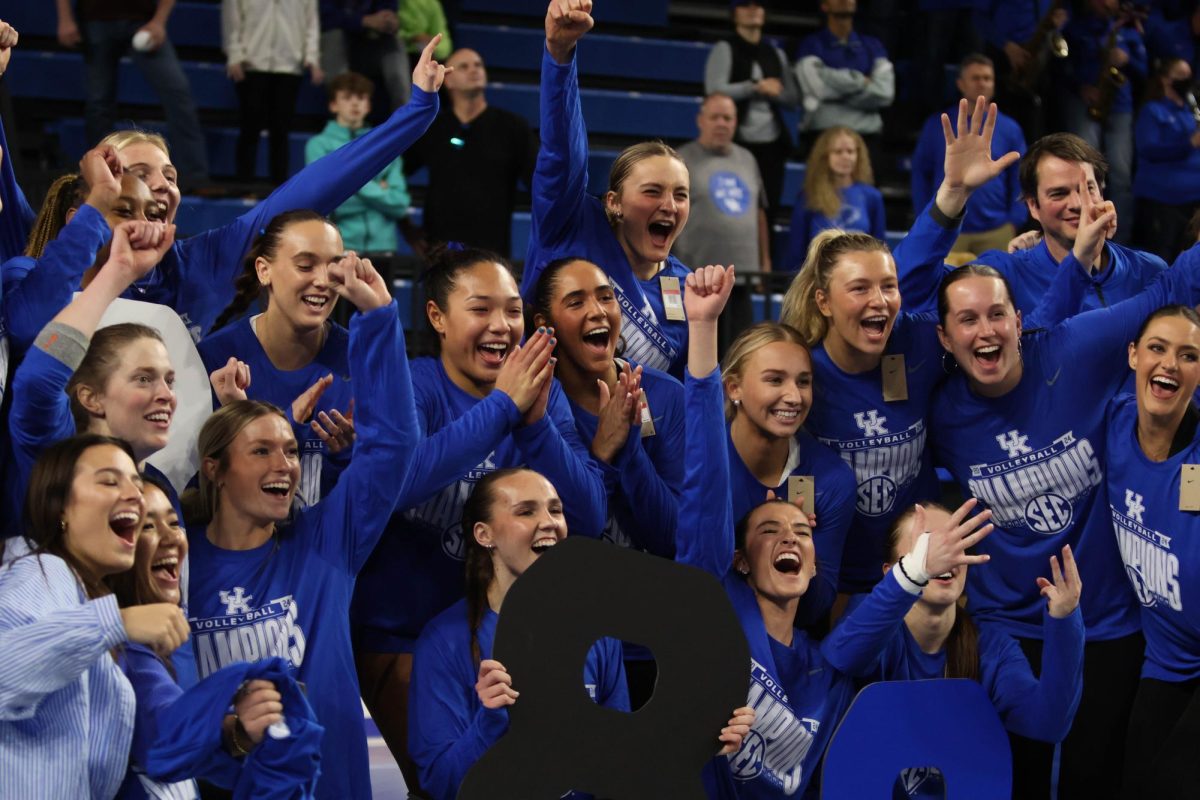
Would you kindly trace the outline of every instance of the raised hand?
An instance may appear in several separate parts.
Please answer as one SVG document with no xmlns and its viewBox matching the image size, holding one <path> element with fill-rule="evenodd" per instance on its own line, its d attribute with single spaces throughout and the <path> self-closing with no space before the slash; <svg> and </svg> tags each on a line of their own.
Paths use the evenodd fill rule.
<svg viewBox="0 0 1200 800">
<path fill-rule="evenodd" d="M 687 276 L 683 300 L 689 328 L 689 338 L 687 370 L 693 377 L 700 378 L 707 376 L 717 367 L 717 321 L 728 300 L 735 281 L 734 269 L 732 265 L 727 268 L 710 265 L 696 270 Z"/>
<path fill-rule="evenodd" d="M 273 682 L 257 679 L 246 682 L 235 695 L 233 704 L 236 721 L 241 725 L 245 735 L 253 744 L 261 743 L 267 728 L 276 723 L 283 721 L 283 713 L 282 697 Z"/>
<path fill-rule="evenodd" d="M 498 373 L 495 388 L 509 397 L 523 415 L 527 415 L 536 404 L 545 388 L 548 394 L 550 379 L 553 373 L 554 361 L 551 357 L 555 343 L 553 328 L 538 328 L 522 346 L 517 346 L 505 359 Z"/>
<path fill-rule="evenodd" d="M 352 303 L 362 314 L 389 304 L 391 297 L 385 282 L 368 259 L 360 259 L 355 252 L 351 251 L 329 266 L 329 279 L 331 286 L 336 294 Z"/>
<path fill-rule="evenodd" d="M 968 118 L 969 102 L 964 98 L 959 102 L 956 134 L 947 114 L 940 115 L 945 142 L 944 178 L 937 195 L 937 205 L 942 212 L 953 217 L 960 213 L 971 193 L 1019 160 L 1020 153 L 1012 151 L 993 161 L 992 154 L 992 143 L 998 112 L 996 103 L 986 107 L 981 95 L 976 100 L 973 114 Z"/>
<path fill-rule="evenodd" d="M 557 63 L 567 63 L 576 44 L 594 25 L 594 21 L 590 14 L 593 5 L 592 0 L 551 0 L 545 20 L 546 40 L 547 50 Z"/>
<path fill-rule="evenodd" d="M 924 563 L 924 571 L 927 577 L 942 575 L 960 566 L 986 563 L 990 557 L 986 555 L 968 555 L 966 551 L 987 536 L 995 527 L 987 521 L 991 518 L 991 511 L 987 510 L 972 516 L 968 516 L 977 504 L 977 500 L 971 497 L 955 511 L 944 525 L 930 532 Z M 912 519 L 912 530 L 918 537 L 925 529 L 925 509 L 918 504 Z"/>
<path fill-rule="evenodd" d="M 159 656 L 165 658 L 189 638 L 189 629 L 187 621 L 179 606 L 169 603 L 155 603 L 128 607 L 120 610 L 122 620 L 128 641 L 148 646 Z"/>
<path fill-rule="evenodd" d="M 1047 598 L 1049 612 L 1052 617 L 1061 619 L 1070 615 L 1078 606 L 1082 589 L 1082 583 L 1070 545 L 1065 545 L 1062 549 L 1062 569 L 1054 554 L 1049 557 L 1053 582 L 1042 577 L 1036 579 L 1041 595 Z"/>
<path fill-rule="evenodd" d="M 742 743 L 756 719 L 756 713 L 752 707 L 742 707 L 734 710 L 733 714 L 726 726 L 720 731 L 719 740 L 723 745 L 717 755 L 727 755 L 741 750 Z"/>
<path fill-rule="evenodd" d="M 632 427 L 641 425 L 641 393 L 640 384 L 642 372 L 641 365 L 631 372 L 626 365 L 619 373 L 616 388 L 610 392 L 609 386 L 602 380 L 597 381 L 600 397 L 600 406 L 597 429 L 591 445 L 591 452 L 598 459 L 610 464 L 627 442 Z"/>
<path fill-rule="evenodd" d="M 12 25 L 4 21 L 0 21 L 0 75 L 4 74 L 10 61 L 13 49 L 17 45 L 19 38 L 18 32 Z"/>
<path fill-rule="evenodd" d="M 311 428 L 324 443 L 328 451 L 332 455 L 351 448 L 356 437 L 356 433 L 353 423 L 352 404 L 346 415 L 335 409 L 328 412 L 319 412 L 314 420 L 309 423 Z"/>
<path fill-rule="evenodd" d="M 1077 189 L 1080 200 L 1080 215 L 1073 253 L 1078 261 L 1086 268 L 1094 268 L 1099 267 L 1105 241 L 1116 233 L 1117 215 L 1115 205 L 1110 201 L 1096 202 L 1088 185 L 1086 173 L 1081 167 L 1079 174 L 1079 183 Z"/>
<path fill-rule="evenodd" d="M 436 93 L 441 87 L 446 74 L 453 71 L 453 67 L 446 67 L 442 65 L 433 58 L 433 53 L 443 37 L 440 33 L 432 38 L 424 48 L 412 75 L 412 84 L 429 93 Z"/>
<path fill-rule="evenodd" d="M 492 659 L 486 659 L 481 661 L 476 687 L 477 694 L 482 705 L 489 709 L 497 709 L 514 704 L 519 696 L 519 692 L 512 688 L 512 678 L 501 663 Z"/>
<path fill-rule="evenodd" d="M 210 383 L 220 405 L 224 406 L 236 401 L 247 399 L 246 389 L 251 385 L 251 374 L 249 365 L 231 356 L 225 365 L 212 372 L 210 376 Z"/>
<path fill-rule="evenodd" d="M 157 265 L 174 241 L 175 226 L 161 222 L 141 221 L 128 221 L 120 224 L 114 231 L 108 259 L 101 271 L 117 276 L 131 284 L 147 274 Z"/>
<path fill-rule="evenodd" d="M 307 422 L 312 415 L 320 398 L 333 381 L 333 375 L 329 374 L 319 379 L 292 402 L 292 419 L 297 423 L 301 424 Z"/>
<path fill-rule="evenodd" d="M 116 149 L 109 145 L 101 145 L 86 152 L 79 162 L 79 172 L 90 189 L 86 202 L 104 214 L 108 213 L 120 195 L 123 170 Z"/>
</svg>

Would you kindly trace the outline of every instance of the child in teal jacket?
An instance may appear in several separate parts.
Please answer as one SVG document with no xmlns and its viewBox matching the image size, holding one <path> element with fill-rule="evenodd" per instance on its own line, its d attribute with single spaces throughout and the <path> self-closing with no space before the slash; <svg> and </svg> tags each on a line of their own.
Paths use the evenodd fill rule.
<svg viewBox="0 0 1200 800">
<path fill-rule="evenodd" d="M 397 249 L 397 222 L 407 214 L 410 200 L 402 169 L 402 160 L 398 157 L 383 171 L 333 212 L 332 218 L 339 228 L 346 248 L 360 253 L 393 252 Z M 329 108 L 334 117 L 321 133 L 307 141 L 305 150 L 306 163 L 311 163 L 372 129 L 363 122 L 371 110 L 372 82 L 358 73 L 346 72 L 332 79 L 328 84 Z"/>
</svg>

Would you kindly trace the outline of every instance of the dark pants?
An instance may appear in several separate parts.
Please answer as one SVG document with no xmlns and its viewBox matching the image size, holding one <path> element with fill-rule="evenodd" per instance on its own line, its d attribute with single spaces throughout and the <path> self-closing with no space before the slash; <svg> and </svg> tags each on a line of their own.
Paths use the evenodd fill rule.
<svg viewBox="0 0 1200 800">
<path fill-rule="evenodd" d="M 1057 794 L 1052 794 L 1052 774 L 1055 746 L 1010 734 L 1013 758 L 1013 799 L 1038 800 L 1055 797 L 1059 800 L 1115 800 L 1119 797 L 1126 736 L 1144 654 L 1144 639 L 1139 633 L 1114 640 L 1086 643 L 1084 651 L 1082 697 L 1069 734 L 1060 746 Z M 1036 675 L 1041 673 L 1042 640 L 1020 639 L 1020 644 Z"/>
<path fill-rule="evenodd" d="M 1160 800 L 1195 798 L 1200 791 L 1200 680 L 1172 683 L 1151 679 L 1141 679 L 1129 725 L 1124 766 L 1124 797 L 1133 800 L 1151 797 Z"/>
<path fill-rule="evenodd" d="M 763 143 L 738 142 L 754 155 L 760 171 L 769 204 L 770 213 L 775 213 L 779 207 L 787 160 L 792 150 L 791 139 L 784 132 L 775 141 Z"/>
<path fill-rule="evenodd" d="M 1157 202 L 1141 196 L 1137 200 L 1135 214 L 1136 221 L 1133 240 L 1138 248 L 1156 254 L 1171 264 L 1181 251 L 1190 247 L 1194 242 L 1184 242 L 1184 235 L 1193 214 L 1200 208 L 1200 204 L 1170 205 Z"/>
<path fill-rule="evenodd" d="M 131 39 L 142 25 L 129 21 L 91 21 L 84 25 L 84 57 L 86 68 L 85 118 L 89 144 L 94 145 L 104 136 L 113 131 L 116 119 L 117 77 L 119 60 L 127 54 L 159 97 L 166 117 L 173 160 L 184 188 L 208 181 L 208 167 L 206 145 L 188 82 L 169 39 L 158 50 L 142 52 L 132 49 Z"/>
<path fill-rule="evenodd" d="M 269 141 L 269 174 L 272 182 L 277 185 L 283 183 L 289 176 L 289 150 L 288 135 L 291 128 L 302 76 L 289 74 L 247 71 L 244 80 L 236 85 L 240 102 L 241 126 L 237 142 L 236 157 L 237 174 L 243 179 L 251 179 L 257 175 L 256 161 L 261 130 L 267 130 Z"/>
</svg>

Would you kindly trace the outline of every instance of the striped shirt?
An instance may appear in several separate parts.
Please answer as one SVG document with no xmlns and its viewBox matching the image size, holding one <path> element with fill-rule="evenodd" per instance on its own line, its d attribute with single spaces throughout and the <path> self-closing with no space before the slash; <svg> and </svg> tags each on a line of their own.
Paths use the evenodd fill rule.
<svg viewBox="0 0 1200 800">
<path fill-rule="evenodd" d="M 24 556 L 0 568 L 0 798 L 111 798 L 116 794 L 127 769 L 134 721 L 135 699 L 132 687 L 107 651 L 127 639 L 115 596 L 88 600 L 70 567 L 57 556 Z"/>
</svg>

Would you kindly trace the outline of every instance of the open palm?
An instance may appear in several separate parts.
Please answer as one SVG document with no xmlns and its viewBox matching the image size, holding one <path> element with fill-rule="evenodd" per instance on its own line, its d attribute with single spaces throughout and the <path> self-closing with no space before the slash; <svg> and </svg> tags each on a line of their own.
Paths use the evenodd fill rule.
<svg viewBox="0 0 1200 800">
<path fill-rule="evenodd" d="M 973 113 L 968 117 L 969 104 L 966 99 L 960 100 L 958 111 L 957 136 L 951 127 L 948 115 L 942 114 L 941 119 L 946 146 L 944 169 L 947 185 L 973 192 L 1020 159 L 1020 153 L 1012 151 L 997 159 L 992 158 L 992 142 L 998 113 L 997 106 L 993 103 L 985 109 L 985 104 L 981 95 L 976 101 Z"/>
</svg>

